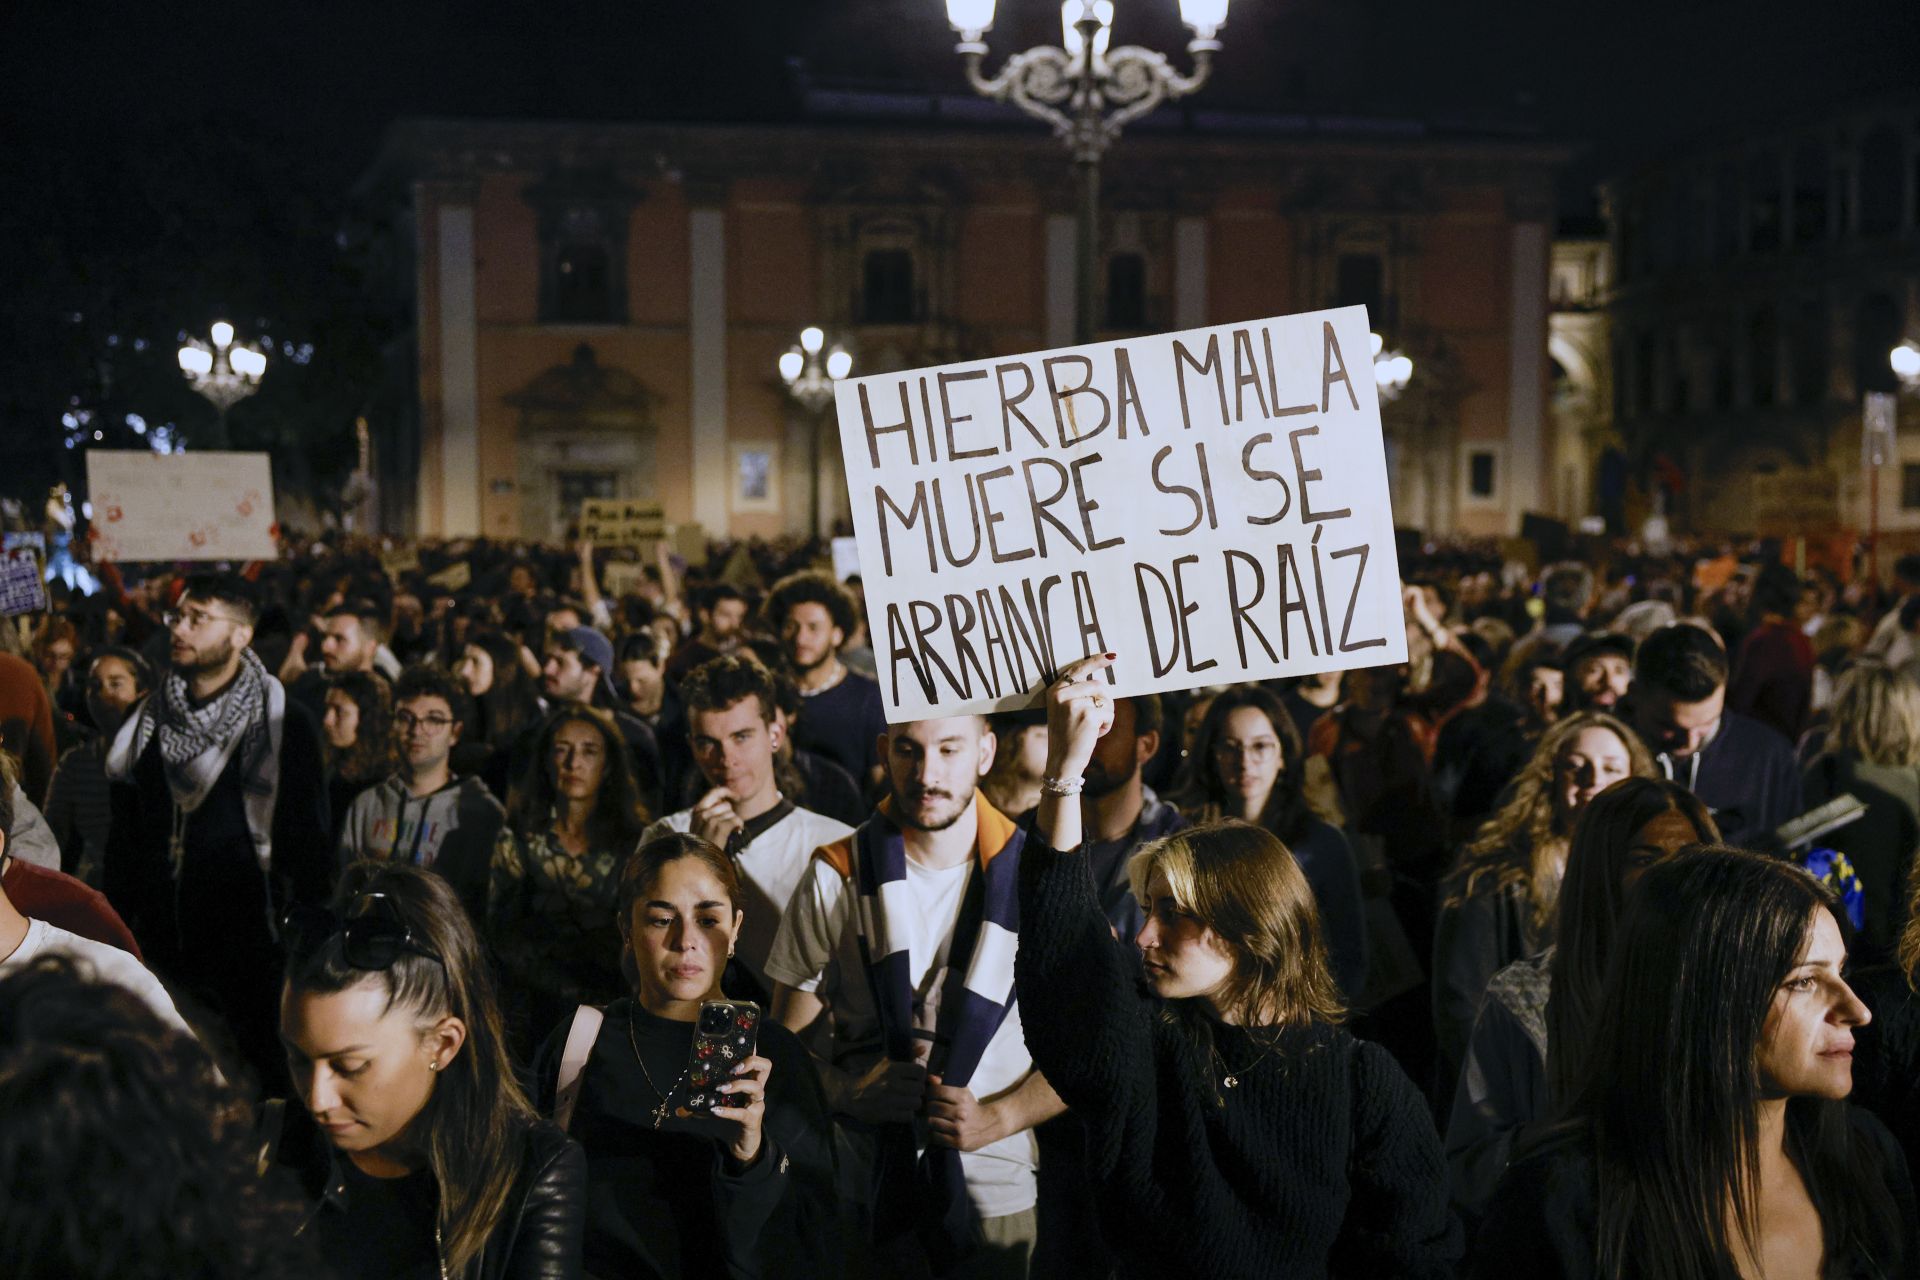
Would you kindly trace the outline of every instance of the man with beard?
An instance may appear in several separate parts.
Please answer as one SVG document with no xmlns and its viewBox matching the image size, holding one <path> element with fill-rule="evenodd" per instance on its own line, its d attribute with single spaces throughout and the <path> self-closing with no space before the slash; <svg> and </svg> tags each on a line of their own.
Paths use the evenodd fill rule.
<svg viewBox="0 0 1920 1280">
<path fill-rule="evenodd" d="M 767 970 L 775 981 L 774 1014 L 788 1028 L 805 1034 L 824 1013 L 830 1014 L 832 1061 L 819 1064 L 830 1104 L 841 1117 L 862 1169 L 849 1185 L 878 1188 L 876 1203 L 855 1210 L 870 1215 L 878 1275 L 1027 1276 L 1036 1229 L 1036 1125 L 1064 1108 L 1031 1064 L 1011 986 L 1018 927 L 1014 899 L 1023 832 L 976 793 L 996 748 L 982 716 L 962 716 L 893 725 L 877 744 L 890 791 L 877 812 L 850 837 L 818 850 L 786 910 Z"/>
<path fill-rule="evenodd" d="M 797 804 L 781 787 L 778 751 L 782 738 L 774 676 L 759 661 L 744 653 L 712 660 L 691 672 L 681 691 L 686 700 L 691 750 L 707 788 L 694 805 L 661 819 L 642 834 L 642 844 L 679 831 L 696 834 L 728 853 L 740 878 L 744 919 L 737 940 L 739 969 L 729 975 L 729 994 L 766 1003 L 769 986 L 765 971 L 782 914 L 806 871 L 813 850 L 851 834 L 851 826 Z M 751 982 L 735 984 L 742 975 Z"/>
<path fill-rule="evenodd" d="M 287 687 L 288 696 L 312 713 L 316 720 L 323 714 L 326 691 L 332 679 L 347 672 L 365 672 L 390 681 L 398 671 L 381 663 L 386 621 L 385 611 L 372 600 L 361 599 L 338 604 L 326 612 L 320 623 L 320 666 L 313 668 L 304 666 L 304 633 L 295 639 L 300 649 L 282 668 L 283 679 L 297 664 L 300 670 Z"/>
<path fill-rule="evenodd" d="M 1144 922 L 1142 908 L 1134 896 L 1127 868 L 1132 855 L 1143 845 L 1188 825 L 1184 817 L 1143 782 L 1142 767 L 1159 749 L 1162 717 L 1161 700 L 1154 693 L 1116 700 L 1113 724 L 1098 741 L 1083 777 L 1082 802 L 1089 863 L 1104 910 L 1120 938 L 1132 943 Z"/>
<path fill-rule="evenodd" d="M 1629 636 L 1607 632 L 1589 632 L 1577 638 L 1567 649 L 1562 660 L 1565 683 L 1564 712 L 1568 714 L 1584 710 L 1594 710 L 1617 714 L 1632 687 L 1635 644 Z"/>
<path fill-rule="evenodd" d="M 714 658 L 733 652 L 743 641 L 742 631 L 748 611 L 748 601 L 739 589 L 726 582 L 712 587 L 695 602 L 695 612 L 699 625 L 695 634 L 684 643 L 676 647 L 668 662 L 667 678 L 677 685 L 695 668 Z"/>
<path fill-rule="evenodd" d="M 170 670 L 116 733 L 105 762 L 112 789 L 112 819 L 105 855 L 104 886 L 109 899 L 128 924 L 154 970 L 226 1020 L 240 1051 L 269 1090 L 284 1081 L 286 1067 L 277 1032 L 281 961 L 276 939 L 279 919 L 291 901 L 323 902 L 329 894 L 332 864 L 328 806 L 317 725 L 250 650 L 256 607 L 249 585 L 232 573 L 191 576 L 175 610 L 168 617 Z"/>
<path fill-rule="evenodd" d="M 107 749 L 134 705 L 151 691 L 152 677 L 148 663 L 133 650 L 115 646 L 97 650 L 87 669 L 86 702 L 97 736 L 66 751 L 54 775 L 45 816 L 61 849 L 61 869 L 96 888 L 100 883 L 106 843 L 111 824 L 111 809 L 105 766 Z"/>
<path fill-rule="evenodd" d="M 877 784 L 883 776 L 875 744 L 886 728 L 883 703 L 877 682 L 850 670 L 839 658 L 839 650 L 857 624 L 853 597 L 829 573 L 813 570 L 793 574 L 776 583 L 765 608 L 766 621 L 778 636 L 783 655 L 793 669 L 802 699 L 802 711 L 794 727 L 795 746 L 832 759 L 864 786 Z"/>
</svg>

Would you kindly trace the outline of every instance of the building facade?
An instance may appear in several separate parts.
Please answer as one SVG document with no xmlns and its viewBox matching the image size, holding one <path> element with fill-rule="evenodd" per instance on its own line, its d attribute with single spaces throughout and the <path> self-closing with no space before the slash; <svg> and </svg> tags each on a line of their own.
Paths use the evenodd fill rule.
<svg viewBox="0 0 1920 1280">
<path fill-rule="evenodd" d="M 1699 149 L 1620 177 L 1604 187 L 1616 276 L 1608 303 L 1615 419 L 1638 476 L 1669 500 L 1679 528 L 1844 539 L 1878 526 L 1920 541 L 1920 438 L 1903 431 L 1896 457 L 1876 470 L 1861 463 L 1862 394 L 1897 390 L 1887 353 L 1920 325 L 1920 94 L 1845 110 L 1792 127 Z M 1914 405 L 1906 399 L 1901 417 L 1914 426 Z"/>
<path fill-rule="evenodd" d="M 767 127 L 414 121 L 396 125 L 363 185 L 408 241 L 414 292 L 417 423 L 383 432 L 380 479 L 406 500 L 387 503 L 388 523 L 425 535 L 557 539 L 584 497 L 657 499 L 667 519 L 744 537 L 806 532 L 816 472 L 828 522 L 847 510 L 835 429 L 815 422 L 786 395 L 775 365 L 805 325 L 819 325 L 854 354 L 856 375 L 1071 344 L 1074 296 L 1074 195 L 1066 155 L 1045 132 L 991 116 L 958 126 L 962 103 L 839 96 L 816 103 L 807 123 Z M 1176 119 L 1139 121 L 1107 158 L 1100 229 L 1101 339 L 1186 328 L 1362 302 L 1391 346 L 1414 357 L 1413 383 L 1385 413 L 1399 524 L 1433 531 L 1512 532 L 1524 512 L 1552 509 L 1547 298 L 1558 147 L 1523 138 L 1452 135 L 1411 124 L 1227 117 Z"/>
</svg>

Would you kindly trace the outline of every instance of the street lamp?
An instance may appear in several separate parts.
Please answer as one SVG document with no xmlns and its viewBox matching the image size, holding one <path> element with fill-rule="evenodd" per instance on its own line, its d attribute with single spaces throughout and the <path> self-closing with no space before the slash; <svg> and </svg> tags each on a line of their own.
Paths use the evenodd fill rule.
<svg viewBox="0 0 1920 1280">
<path fill-rule="evenodd" d="M 1384 337 L 1377 333 L 1370 333 L 1374 377 L 1379 397 L 1383 403 L 1395 401 L 1408 384 L 1413 372 L 1413 360 L 1400 351 L 1386 349 Z"/>
<path fill-rule="evenodd" d="M 192 387 L 215 406 L 219 416 L 221 443 L 225 444 L 227 414 L 231 407 L 254 393 L 267 366 L 266 354 L 244 344 L 236 345 L 234 326 L 224 321 L 217 321 L 210 327 L 211 345 L 189 336 L 178 352 L 178 363 Z"/>
<path fill-rule="evenodd" d="M 800 333 L 799 342 L 778 358 L 778 370 L 789 394 L 807 413 L 811 422 L 809 451 L 810 497 L 810 525 L 813 536 L 818 537 L 821 531 L 821 435 L 827 412 L 833 402 L 835 384 L 850 374 L 853 358 L 838 342 L 828 350 L 824 331 L 816 326 L 809 326 Z"/>
<path fill-rule="evenodd" d="M 1198 91 L 1210 75 L 1212 56 L 1221 46 L 1216 34 L 1226 20 L 1229 0 L 1180 0 L 1181 18 L 1193 35 L 1187 46 L 1194 65 L 1190 75 L 1177 72 L 1162 53 L 1133 45 L 1110 50 L 1113 0 L 1065 0 L 1062 6 L 1063 47 L 1039 46 L 1011 55 L 997 74 L 989 78 L 980 70 L 988 49 L 983 38 L 992 23 L 996 0 L 946 0 L 949 22 L 960 38 L 955 49 L 964 60 L 968 82 L 975 92 L 995 101 L 1010 101 L 1026 113 L 1050 124 L 1072 156 L 1080 191 L 1075 304 L 1075 341 L 1080 344 L 1093 340 L 1099 160 L 1127 124 L 1166 102 Z"/>
<path fill-rule="evenodd" d="M 1903 384 L 1910 389 L 1920 387 L 1920 347 L 1910 341 L 1905 341 L 1891 350 L 1889 358 L 1890 367 Z"/>
</svg>

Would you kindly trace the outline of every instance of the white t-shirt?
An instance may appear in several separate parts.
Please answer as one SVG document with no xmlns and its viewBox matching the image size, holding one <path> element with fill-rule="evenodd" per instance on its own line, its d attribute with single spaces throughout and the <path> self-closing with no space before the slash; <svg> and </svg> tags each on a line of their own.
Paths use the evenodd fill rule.
<svg viewBox="0 0 1920 1280">
<path fill-rule="evenodd" d="M 42 956 L 65 955 L 76 961 L 81 971 L 96 980 L 121 986 L 140 998 L 165 1022 L 180 1031 L 192 1034 L 191 1030 L 180 1016 L 169 995 L 153 974 L 128 952 L 75 934 L 38 919 L 30 920 L 26 938 L 13 954 L 0 961 L 0 975 L 24 967 Z"/>
<path fill-rule="evenodd" d="M 828 864 L 814 860 L 788 906 L 768 964 L 768 976 L 791 987 L 816 994 L 831 1007 L 836 1065 L 858 1075 L 882 1056 L 882 1038 L 869 980 L 862 964 L 849 884 Z M 889 919 L 896 938 L 909 931 L 910 975 L 921 1023 L 933 1021 L 973 860 L 947 870 L 927 870 L 908 857 L 906 881 L 917 909 L 909 920 Z M 1037 1142 L 1029 1129 L 972 1152 L 960 1153 L 963 1170 L 974 1209 L 984 1219 L 1027 1211 L 1036 1204 Z M 1033 1069 L 1016 1002 L 1001 1023 L 967 1086 L 977 1098 L 992 1098 L 1020 1083 Z"/>
<path fill-rule="evenodd" d="M 737 955 L 763 986 L 771 987 L 766 968 L 783 912 L 802 878 L 813 851 L 850 835 L 853 829 L 832 818 L 797 807 L 744 848 L 736 861 L 745 901 L 737 904 L 744 913 Z M 671 832 L 686 833 L 692 828 L 692 810 L 676 812 L 654 823 L 642 834 L 642 844 Z"/>
</svg>

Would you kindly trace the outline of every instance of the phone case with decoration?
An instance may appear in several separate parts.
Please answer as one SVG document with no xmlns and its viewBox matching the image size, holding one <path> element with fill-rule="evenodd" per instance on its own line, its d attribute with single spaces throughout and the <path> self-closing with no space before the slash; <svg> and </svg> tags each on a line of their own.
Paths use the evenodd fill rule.
<svg viewBox="0 0 1920 1280">
<path fill-rule="evenodd" d="M 691 1047 L 685 1102 L 676 1110 L 679 1117 L 710 1116 L 714 1108 L 729 1106 L 733 1095 L 719 1092 L 719 1087 L 733 1079 L 733 1067 L 755 1054 L 761 1011 L 753 1002 L 705 1001 L 701 1006 Z"/>
</svg>

